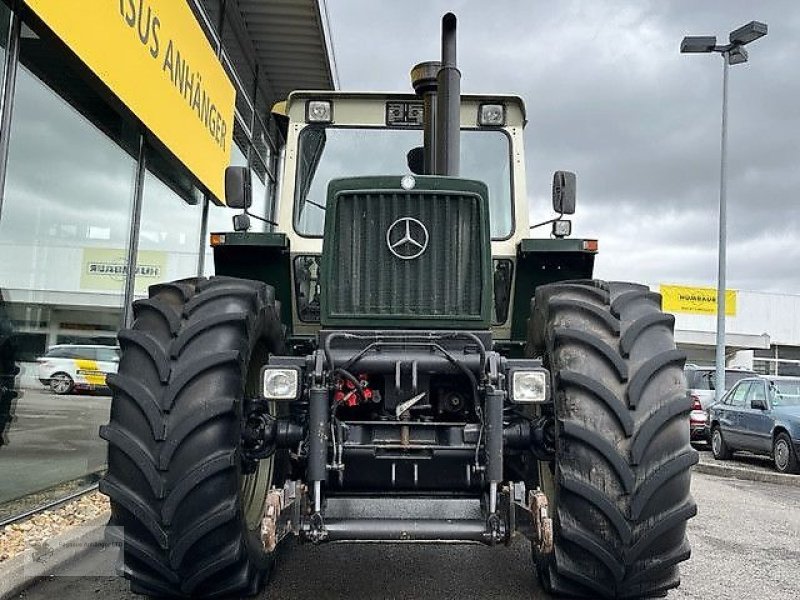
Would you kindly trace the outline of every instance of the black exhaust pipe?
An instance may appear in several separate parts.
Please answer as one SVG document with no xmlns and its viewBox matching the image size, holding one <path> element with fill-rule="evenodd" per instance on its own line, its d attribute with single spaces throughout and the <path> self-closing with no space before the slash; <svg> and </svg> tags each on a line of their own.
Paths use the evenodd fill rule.
<svg viewBox="0 0 800 600">
<path fill-rule="evenodd" d="M 442 17 L 442 51 L 441 66 L 438 73 L 438 84 L 435 143 L 436 151 L 434 166 L 434 173 L 438 175 L 453 176 L 458 176 L 459 172 L 460 144 L 460 82 L 461 74 L 457 67 L 456 52 L 456 32 L 457 20 L 454 14 L 448 13 Z"/>
</svg>

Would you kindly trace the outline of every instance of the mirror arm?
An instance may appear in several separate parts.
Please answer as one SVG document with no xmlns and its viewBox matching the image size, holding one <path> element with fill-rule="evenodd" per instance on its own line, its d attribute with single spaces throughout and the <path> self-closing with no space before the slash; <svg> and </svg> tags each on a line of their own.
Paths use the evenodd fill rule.
<svg viewBox="0 0 800 600">
<path fill-rule="evenodd" d="M 245 209 L 243 214 L 247 214 L 250 217 L 274 226 L 278 226 L 278 223 L 274 221 L 257 215 L 250 212 L 249 210 Z"/>
<path fill-rule="evenodd" d="M 537 224 L 532 225 L 528 228 L 531 230 L 542 226 L 547 225 L 552 223 L 563 219 L 564 213 L 560 213 L 557 217 L 553 218 Z"/>
</svg>

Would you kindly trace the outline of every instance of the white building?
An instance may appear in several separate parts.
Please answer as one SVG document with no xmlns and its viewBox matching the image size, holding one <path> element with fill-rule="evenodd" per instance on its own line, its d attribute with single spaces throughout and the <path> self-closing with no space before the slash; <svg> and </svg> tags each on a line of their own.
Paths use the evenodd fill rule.
<svg viewBox="0 0 800 600">
<path fill-rule="evenodd" d="M 752 368 L 763 373 L 800 375 L 800 295 L 747 291 L 728 291 L 728 298 L 734 298 L 733 307 L 728 307 L 726 321 L 726 352 L 728 364 Z M 687 352 L 687 362 L 698 364 L 713 364 L 715 357 L 716 331 L 716 295 L 713 290 L 702 288 L 680 288 L 685 292 L 697 291 L 709 295 L 694 304 L 675 302 L 673 286 L 654 286 L 654 291 L 662 291 L 665 310 L 676 315 L 675 332 L 677 345 Z"/>
</svg>

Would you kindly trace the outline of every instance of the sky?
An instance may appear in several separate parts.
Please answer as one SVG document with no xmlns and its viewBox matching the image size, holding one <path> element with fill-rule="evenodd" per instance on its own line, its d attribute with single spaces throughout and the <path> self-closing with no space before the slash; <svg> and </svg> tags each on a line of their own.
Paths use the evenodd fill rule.
<svg viewBox="0 0 800 600">
<path fill-rule="evenodd" d="M 327 0 L 341 90 L 410 90 L 409 68 L 420 61 L 438 59 L 440 18 L 448 10 L 458 15 L 458 56 L 463 93 L 514 93 L 524 98 L 529 122 L 525 133 L 527 189 L 532 218 L 543 220 L 550 217 L 552 172 L 566 169 L 577 173 L 578 200 L 572 236 L 600 239 L 595 275 L 603 279 L 716 286 L 723 62 L 718 54 L 680 55 L 680 40 L 686 35 L 715 35 L 724 44 L 729 32 L 754 19 L 769 24 L 769 35 L 749 45 L 750 62 L 731 67 L 729 75 L 728 226 L 728 289 L 800 293 L 800 3 L 796 0 L 634 0 L 493 0 L 408 0 L 393 3 L 371 0 Z"/>
</svg>

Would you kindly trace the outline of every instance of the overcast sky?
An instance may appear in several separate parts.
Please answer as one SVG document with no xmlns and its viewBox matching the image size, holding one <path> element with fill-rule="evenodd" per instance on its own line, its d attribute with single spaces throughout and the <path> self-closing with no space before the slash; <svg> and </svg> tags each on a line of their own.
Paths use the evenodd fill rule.
<svg viewBox="0 0 800 600">
<path fill-rule="evenodd" d="M 729 97 L 728 288 L 800 293 L 800 2 L 796 0 L 676 0 L 468 1 L 408 0 L 390 3 L 371 0 L 327 0 L 341 89 L 411 90 L 407 73 L 414 63 L 438 58 L 440 16 L 450 9 L 459 17 L 459 63 L 464 93 L 492 92 L 520 94 L 526 102 L 529 122 L 526 132 L 528 198 L 536 219 L 549 217 L 552 173 L 556 169 L 574 170 L 578 176 L 578 208 L 573 220 L 573 235 L 601 240 L 595 274 L 600 278 L 716 286 L 722 65 L 719 55 L 680 55 L 679 45 L 683 35 L 717 35 L 722 43 L 730 31 L 753 19 L 768 23 L 769 35 L 749 46 L 750 62 L 731 68 Z"/>
</svg>

